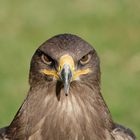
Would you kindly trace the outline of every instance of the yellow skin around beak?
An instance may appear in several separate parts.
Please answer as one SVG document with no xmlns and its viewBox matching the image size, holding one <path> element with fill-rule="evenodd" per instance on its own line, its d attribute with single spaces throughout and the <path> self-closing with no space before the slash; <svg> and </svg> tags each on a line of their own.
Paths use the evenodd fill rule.
<svg viewBox="0 0 140 140">
<path fill-rule="evenodd" d="M 75 80 L 79 79 L 80 75 L 84 75 L 90 73 L 91 71 L 89 68 L 80 70 L 75 70 L 74 61 L 72 57 L 70 55 L 66 54 L 60 57 L 58 71 L 52 70 L 50 70 L 44 69 L 40 71 L 46 75 L 53 76 L 58 80 L 60 79 L 60 73 L 62 70 L 65 64 L 69 65 L 70 67 L 70 69 L 73 75 L 72 80 L 72 81 Z"/>
</svg>

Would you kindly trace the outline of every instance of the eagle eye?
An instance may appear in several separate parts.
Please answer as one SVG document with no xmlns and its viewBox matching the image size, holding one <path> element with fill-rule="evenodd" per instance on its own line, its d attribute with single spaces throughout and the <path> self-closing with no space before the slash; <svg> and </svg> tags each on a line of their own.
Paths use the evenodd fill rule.
<svg viewBox="0 0 140 140">
<path fill-rule="evenodd" d="M 42 54 L 41 58 L 44 63 L 48 65 L 51 65 L 53 61 L 50 57 L 44 54 Z"/>
<path fill-rule="evenodd" d="M 88 54 L 84 56 L 80 59 L 80 63 L 83 65 L 87 64 L 90 60 L 91 59 L 91 55 L 89 54 Z"/>
</svg>

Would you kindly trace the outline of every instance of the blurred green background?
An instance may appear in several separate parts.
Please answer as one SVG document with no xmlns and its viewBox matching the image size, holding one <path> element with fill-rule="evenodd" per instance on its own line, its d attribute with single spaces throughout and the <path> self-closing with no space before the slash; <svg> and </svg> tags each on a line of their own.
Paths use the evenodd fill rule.
<svg viewBox="0 0 140 140">
<path fill-rule="evenodd" d="M 0 0 L 0 128 L 10 123 L 26 95 L 29 87 L 28 82 L 28 75 L 30 60 L 37 47 L 47 39 L 57 34 L 64 33 L 71 33 L 79 35 L 95 47 L 101 59 L 102 83 L 102 93 L 109 107 L 115 121 L 131 128 L 140 139 L 140 71 L 140 0 L 64 0 Z"/>
</svg>

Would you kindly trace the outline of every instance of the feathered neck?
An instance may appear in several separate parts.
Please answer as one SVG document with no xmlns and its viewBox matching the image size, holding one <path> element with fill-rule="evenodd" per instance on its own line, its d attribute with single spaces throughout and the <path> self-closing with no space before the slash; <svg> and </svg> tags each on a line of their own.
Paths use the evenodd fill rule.
<svg viewBox="0 0 140 140">
<path fill-rule="evenodd" d="M 90 87 L 89 85 L 83 84 L 79 82 L 75 82 L 71 83 L 70 94 L 67 97 L 63 92 L 63 88 L 61 89 L 61 85 L 51 82 L 44 86 L 38 86 L 30 88 L 29 94 L 23 104 L 9 128 L 9 132 L 14 129 L 14 138 L 17 139 L 19 138 L 20 140 L 26 136 L 26 139 L 33 139 L 37 138 L 41 140 L 70 140 L 93 140 L 93 138 L 96 140 L 104 140 L 109 133 L 112 127 L 112 120 L 108 109 L 100 93 L 98 86 Z"/>
</svg>

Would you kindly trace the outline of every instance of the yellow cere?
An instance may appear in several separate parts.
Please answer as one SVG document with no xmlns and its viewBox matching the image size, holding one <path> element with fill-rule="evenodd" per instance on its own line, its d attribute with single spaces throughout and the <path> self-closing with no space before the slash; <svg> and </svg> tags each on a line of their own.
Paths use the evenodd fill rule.
<svg viewBox="0 0 140 140">
<path fill-rule="evenodd" d="M 47 75 L 53 76 L 57 79 L 59 79 L 59 75 L 58 75 L 57 71 L 44 69 L 42 70 L 41 71 L 41 72 Z"/>
<path fill-rule="evenodd" d="M 45 69 L 41 70 L 41 72 L 47 75 L 53 76 L 58 80 L 60 78 L 59 75 L 61 71 L 63 68 L 64 64 L 68 64 L 69 65 L 71 70 L 73 74 L 73 76 L 72 80 L 76 80 L 81 76 L 79 75 L 84 75 L 92 71 L 89 69 L 89 68 L 81 70 L 79 70 L 75 71 L 74 63 L 73 58 L 69 55 L 68 54 L 61 56 L 61 57 L 59 61 L 59 66 L 58 71 L 53 70 L 49 70 Z"/>
<path fill-rule="evenodd" d="M 75 80 L 81 76 L 79 75 L 84 75 L 90 73 L 92 71 L 88 68 L 86 69 L 74 71 L 73 78 L 73 80 Z"/>
<path fill-rule="evenodd" d="M 73 59 L 70 55 L 66 54 L 66 55 L 61 56 L 59 63 L 59 71 L 61 71 L 64 65 L 64 64 L 68 64 L 70 67 L 73 73 L 74 69 L 74 63 Z"/>
</svg>

